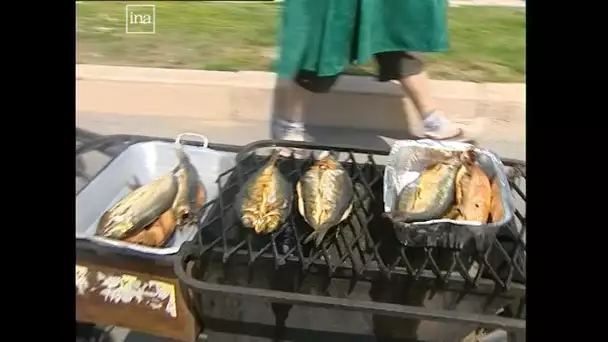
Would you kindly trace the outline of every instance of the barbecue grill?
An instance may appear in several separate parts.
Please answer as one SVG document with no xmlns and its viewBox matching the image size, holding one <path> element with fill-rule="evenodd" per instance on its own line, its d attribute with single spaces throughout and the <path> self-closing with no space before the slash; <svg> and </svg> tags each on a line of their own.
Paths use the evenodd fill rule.
<svg viewBox="0 0 608 342">
<path fill-rule="evenodd" d="M 525 277 L 525 214 L 518 208 L 515 213 L 516 219 L 501 231 L 487 250 L 479 253 L 471 242 L 460 249 L 433 246 L 411 247 L 397 243 L 391 222 L 382 217 L 382 176 L 384 168 L 377 160 L 389 152 L 289 142 L 260 141 L 244 147 L 236 157 L 237 166 L 218 176 L 219 198 L 208 204 L 211 213 L 203 223 L 195 240 L 183 245 L 176 262 L 175 271 L 185 287 L 197 293 L 204 292 L 269 300 L 276 318 L 277 334 L 284 330 L 289 311 L 294 304 L 363 311 L 373 314 L 418 319 L 471 323 L 487 328 L 497 328 L 515 331 L 525 329 Z M 303 160 L 292 155 L 279 161 L 278 167 L 293 185 L 314 162 L 316 151 L 329 150 L 340 153 L 340 160 L 355 184 L 360 183 L 365 192 L 356 194 L 352 214 L 348 220 L 329 233 L 318 249 L 302 243 L 311 230 L 297 212 L 297 206 L 292 206 L 292 213 L 281 227 L 271 234 L 260 236 L 242 227 L 233 204 L 237 193 L 248 177 L 265 164 L 270 147 L 298 148 L 308 152 Z M 504 160 L 511 176 L 510 183 L 518 202 L 525 202 L 525 196 L 519 184 L 525 180 L 525 164 L 516 161 Z M 349 299 L 361 282 L 372 283 L 368 301 Z M 438 309 L 418 306 L 438 294 L 450 299 Z M 495 312 L 509 306 L 509 315 L 521 319 L 496 317 Z M 192 261 L 196 264 L 197 273 L 185 273 L 185 266 Z M 333 280 L 346 280 L 348 284 L 345 290 Z M 404 305 L 388 304 L 398 298 Z M 458 308 L 468 306 L 471 312 L 461 312 Z M 220 277 L 223 284 L 218 283 L 217 272 L 224 274 Z M 470 305 L 481 298 L 483 303 L 479 305 Z M 303 294 L 313 288 L 315 294 Z"/>
<path fill-rule="evenodd" d="M 397 241 L 391 222 L 383 217 L 382 188 L 383 162 L 389 150 L 371 150 L 306 143 L 279 141 L 259 141 L 243 147 L 209 144 L 210 148 L 235 154 L 236 165 L 218 176 L 216 183 L 219 195 L 200 210 L 207 212 L 194 240 L 184 243 L 173 259 L 173 271 L 179 280 L 181 294 L 198 324 L 210 331 L 240 330 L 256 336 L 276 340 L 290 339 L 294 323 L 286 320 L 302 307 L 347 311 L 370 317 L 374 335 L 380 340 L 387 338 L 433 341 L 444 340 L 459 341 L 476 328 L 507 331 L 510 341 L 524 341 L 526 277 L 525 162 L 502 159 L 506 167 L 516 208 L 514 221 L 502 228 L 486 250 L 478 251 L 472 242 L 456 249 L 437 246 L 404 246 Z M 299 215 L 296 204 L 285 223 L 273 233 L 260 236 L 242 227 L 234 206 L 235 196 L 248 177 L 265 164 L 272 148 L 299 148 L 305 153 L 281 158 L 277 166 L 293 185 L 313 162 L 319 151 L 329 150 L 339 154 L 339 159 L 353 180 L 363 191 L 356 193 L 352 213 L 347 220 L 328 233 L 323 243 L 317 248 L 303 242 L 312 230 Z M 119 152 L 130 145 L 151 140 L 171 142 L 172 139 L 125 135 L 98 138 L 77 148 L 77 155 L 93 150 Z M 269 329 L 248 329 L 248 322 L 239 322 L 238 326 L 228 324 L 230 320 L 241 320 L 235 312 L 254 303 L 271 303 L 269 310 L 273 318 Z M 218 304 L 231 306 L 222 312 L 232 312 L 233 317 L 222 317 Z M 199 147 L 198 142 L 182 142 Z M 101 251 L 103 246 L 87 246 Z"/>
</svg>

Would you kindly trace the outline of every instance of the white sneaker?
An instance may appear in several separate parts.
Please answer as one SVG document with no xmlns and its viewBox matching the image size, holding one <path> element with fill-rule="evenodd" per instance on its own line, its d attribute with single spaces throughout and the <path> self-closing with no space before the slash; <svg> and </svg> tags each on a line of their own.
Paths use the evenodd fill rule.
<svg viewBox="0 0 608 342">
<path fill-rule="evenodd" d="M 304 125 L 300 123 L 291 122 L 279 119 L 274 121 L 271 128 L 272 138 L 276 140 L 286 140 L 300 142 L 313 141 L 313 138 L 308 134 L 306 132 Z M 281 155 L 288 158 L 293 153 L 296 158 L 305 158 L 305 151 L 301 149 L 291 148 L 281 148 Z"/>
<path fill-rule="evenodd" d="M 436 111 L 423 120 L 424 133 L 426 137 L 437 140 L 444 140 L 452 138 L 462 134 L 462 129 L 453 123 L 449 120 L 441 113 Z"/>
</svg>

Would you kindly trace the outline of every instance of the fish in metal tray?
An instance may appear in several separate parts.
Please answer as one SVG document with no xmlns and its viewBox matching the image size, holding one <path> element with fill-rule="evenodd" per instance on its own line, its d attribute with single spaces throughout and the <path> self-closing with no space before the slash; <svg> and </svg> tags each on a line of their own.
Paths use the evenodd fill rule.
<svg viewBox="0 0 608 342">
<path fill-rule="evenodd" d="M 134 234 L 154 222 L 160 216 L 172 207 L 176 195 L 178 190 L 178 183 L 173 171 L 152 181 L 138 188 L 126 196 L 101 216 L 97 229 L 97 234 L 104 237 L 116 239 L 120 239 Z"/>
<path fill-rule="evenodd" d="M 423 167 L 431 166 L 436 163 L 447 161 L 451 159 L 458 158 L 462 152 L 460 151 L 449 151 L 441 149 L 418 146 L 409 147 L 399 163 L 399 168 L 403 170 L 410 171 L 418 169 L 419 171 L 419 167 Z"/>
<path fill-rule="evenodd" d="M 242 224 L 247 228 L 252 228 L 259 234 L 272 232 L 278 228 L 285 221 L 291 210 L 292 194 L 292 186 L 280 172 L 277 166 L 279 155 L 279 150 L 274 150 L 270 158 L 267 163 L 247 180 L 236 196 L 235 207 L 240 217 Z"/>
<path fill-rule="evenodd" d="M 176 220 L 176 225 L 180 228 L 187 224 L 196 222 L 198 210 L 202 207 L 205 201 L 205 190 L 201 182 L 197 171 L 187 155 L 181 147 L 176 147 L 176 153 L 180 163 L 175 171 L 175 177 L 177 178 L 178 188 L 172 207 Z"/>
<path fill-rule="evenodd" d="M 465 163 L 460 168 L 456 175 L 455 200 L 456 204 L 453 211 L 459 212 L 454 219 L 465 221 L 474 221 L 482 223 L 486 223 L 490 214 L 491 209 L 492 189 L 489 178 L 481 168 L 480 166 L 474 163 Z M 496 186 L 498 192 L 499 190 Z"/>
<path fill-rule="evenodd" d="M 463 163 L 470 161 L 474 156 L 473 151 L 467 151 L 451 158 L 435 164 L 423 171 L 416 182 L 405 187 L 398 196 L 398 200 L 395 212 L 386 215 L 397 221 L 406 223 L 413 222 L 422 222 L 441 218 L 449 212 L 455 200 L 455 195 L 456 179 L 458 171 Z"/>
<path fill-rule="evenodd" d="M 130 235 L 124 238 L 123 241 L 131 243 L 153 247 L 162 247 L 168 242 L 175 232 L 176 226 L 176 218 L 173 210 L 169 209 L 150 225 L 141 230 L 133 235 Z"/>
<path fill-rule="evenodd" d="M 321 243 L 327 232 L 330 228 L 337 225 L 348 217 L 352 209 L 352 203 L 354 195 L 354 190 L 352 182 L 347 172 L 337 160 L 327 151 L 321 154 L 318 161 L 303 175 L 297 184 L 296 188 L 298 197 L 298 210 L 306 222 L 313 228 L 314 232 L 309 235 L 305 241 L 306 243 L 314 239 L 317 246 Z"/>
<path fill-rule="evenodd" d="M 505 212 L 504 207 L 502 203 L 501 193 L 499 185 L 499 181 L 496 176 L 491 183 L 491 190 L 490 213 L 490 217 L 489 222 L 497 222 L 501 221 L 504 217 Z"/>
</svg>

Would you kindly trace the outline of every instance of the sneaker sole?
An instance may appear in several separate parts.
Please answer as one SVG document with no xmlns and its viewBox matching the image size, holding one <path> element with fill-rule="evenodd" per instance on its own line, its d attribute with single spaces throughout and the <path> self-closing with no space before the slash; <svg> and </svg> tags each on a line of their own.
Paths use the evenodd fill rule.
<svg viewBox="0 0 608 342">
<path fill-rule="evenodd" d="M 461 133 L 455 137 L 443 139 L 437 139 L 429 137 L 424 135 L 419 138 L 427 138 L 436 140 L 441 141 L 456 141 L 468 143 L 475 144 L 478 137 L 483 133 L 484 129 L 488 126 L 489 122 L 489 118 L 474 118 L 474 119 L 455 122 L 456 125 L 461 129 Z"/>
</svg>

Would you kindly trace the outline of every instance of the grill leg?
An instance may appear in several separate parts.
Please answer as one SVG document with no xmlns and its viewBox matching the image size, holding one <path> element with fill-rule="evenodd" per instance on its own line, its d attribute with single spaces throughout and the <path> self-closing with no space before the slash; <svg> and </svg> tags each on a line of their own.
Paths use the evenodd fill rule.
<svg viewBox="0 0 608 342">
<path fill-rule="evenodd" d="M 289 313 L 293 305 L 281 304 L 276 303 L 272 303 L 271 305 L 273 312 L 275 316 L 275 336 L 274 341 L 282 341 L 285 339 L 286 323 Z"/>
<path fill-rule="evenodd" d="M 298 281 L 297 279 L 298 269 L 285 266 L 275 273 L 271 287 L 272 289 L 281 291 L 290 292 L 296 291 Z M 285 340 L 286 326 L 286 321 L 293 306 L 289 304 L 271 303 L 271 307 L 275 317 L 275 336 L 274 341 L 281 341 Z"/>
</svg>

